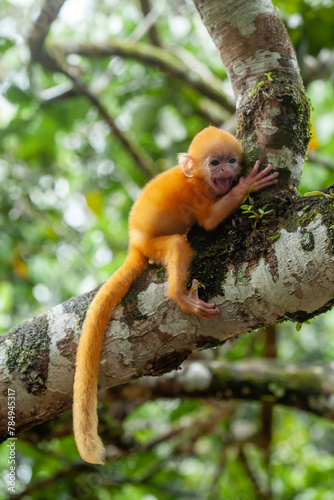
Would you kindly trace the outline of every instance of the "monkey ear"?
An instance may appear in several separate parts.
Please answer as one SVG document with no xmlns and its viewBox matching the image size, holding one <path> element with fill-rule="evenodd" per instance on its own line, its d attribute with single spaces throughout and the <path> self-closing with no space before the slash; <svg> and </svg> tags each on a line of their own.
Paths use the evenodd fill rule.
<svg viewBox="0 0 334 500">
<path fill-rule="evenodd" d="M 193 173 L 192 173 L 195 167 L 195 163 L 193 159 L 190 154 L 186 153 L 182 153 L 178 155 L 178 159 L 184 173 L 187 177 L 193 177 Z"/>
</svg>

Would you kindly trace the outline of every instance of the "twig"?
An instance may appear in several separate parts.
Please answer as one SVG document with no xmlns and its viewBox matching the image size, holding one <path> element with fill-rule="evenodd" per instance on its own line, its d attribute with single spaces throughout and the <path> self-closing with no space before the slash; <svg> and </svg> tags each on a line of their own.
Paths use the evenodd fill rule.
<svg viewBox="0 0 334 500">
<path fill-rule="evenodd" d="M 57 61 L 45 51 L 44 43 L 50 29 L 51 25 L 57 17 L 59 12 L 65 1 L 66 0 L 46 0 L 37 19 L 34 24 L 33 30 L 30 34 L 28 41 L 32 58 L 34 60 L 39 62 L 52 71 L 57 71 L 59 68 Z"/>
<path fill-rule="evenodd" d="M 251 482 L 252 483 L 256 493 L 259 500 L 268 500 L 270 497 L 268 493 L 264 491 L 259 482 L 259 480 L 250 464 L 247 456 L 245 453 L 243 446 L 241 446 L 243 445 L 239 446 L 239 452 L 238 456 L 244 467 Z"/>
<path fill-rule="evenodd" d="M 309 151 L 307 156 L 308 160 L 312 162 L 330 170 L 334 170 L 334 163 L 329 160 L 321 158 L 317 153 L 313 151 Z"/>
<path fill-rule="evenodd" d="M 79 94 L 74 90 L 74 86 L 72 82 L 65 82 L 41 91 L 40 95 L 44 102 L 48 102 L 75 97 Z"/>
<path fill-rule="evenodd" d="M 128 153 L 138 165 L 147 178 L 151 178 L 156 172 L 153 164 L 150 159 L 140 152 L 138 146 L 133 143 L 117 126 L 113 118 L 100 101 L 96 95 L 92 93 L 86 85 L 69 69 L 62 68 L 62 73 L 72 80 L 75 86 L 75 89 L 79 90 L 81 94 L 87 97 L 97 109 L 101 117 L 106 121 L 114 135 L 123 145 L 128 152 Z"/>
<path fill-rule="evenodd" d="M 156 26 L 156 22 L 158 18 L 161 14 L 165 5 L 165 0 L 160 0 L 152 9 L 149 0 L 140 0 L 141 8 L 143 13 L 145 17 L 142 23 L 140 23 L 136 29 L 132 34 L 131 39 L 135 41 L 142 37 L 145 32 L 148 32 L 149 39 L 154 46 L 163 47 L 159 37 Z"/>
<path fill-rule="evenodd" d="M 316 58 L 308 54 L 304 56 L 301 64 L 303 79 L 305 86 L 306 86 L 313 81 L 319 79 L 323 80 L 332 78 L 333 73 L 334 55 L 332 50 L 323 48 L 320 52 Z"/>
</svg>

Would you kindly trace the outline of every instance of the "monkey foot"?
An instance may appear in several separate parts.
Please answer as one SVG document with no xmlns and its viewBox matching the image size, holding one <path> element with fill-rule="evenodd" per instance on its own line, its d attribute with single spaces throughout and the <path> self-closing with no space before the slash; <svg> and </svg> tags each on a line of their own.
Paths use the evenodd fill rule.
<svg viewBox="0 0 334 500">
<path fill-rule="evenodd" d="M 216 316 L 221 312 L 214 302 L 207 303 L 198 298 L 198 280 L 194 279 L 192 282 L 191 288 L 189 293 L 183 293 L 173 297 L 182 309 L 186 311 L 190 312 L 202 318 L 209 319 Z"/>
</svg>

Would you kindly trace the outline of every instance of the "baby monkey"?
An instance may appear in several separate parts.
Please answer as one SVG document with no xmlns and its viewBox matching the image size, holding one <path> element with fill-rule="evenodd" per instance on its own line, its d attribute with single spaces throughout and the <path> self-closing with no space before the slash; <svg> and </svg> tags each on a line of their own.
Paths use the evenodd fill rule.
<svg viewBox="0 0 334 500">
<path fill-rule="evenodd" d="M 196 135 L 190 145 L 188 153 L 179 154 L 179 165 L 158 175 L 146 185 L 139 198 L 134 204 L 129 217 L 129 249 L 124 263 L 99 290 L 89 307 L 83 326 L 78 348 L 75 374 L 73 411 L 74 433 L 79 452 L 83 459 L 90 463 L 102 464 L 104 460 L 104 449 L 97 432 L 97 387 L 101 347 L 104 333 L 111 311 L 126 293 L 130 286 L 148 265 L 149 260 L 166 267 L 168 282 L 168 295 L 185 311 L 206 319 L 218 316 L 219 310 L 214 302 L 207 303 L 199 299 L 194 280 L 190 292 L 184 289 L 193 252 L 186 238 L 187 230 L 196 222 L 207 230 L 211 230 L 236 210 L 250 192 L 254 192 L 278 182 L 278 172 L 270 174 L 272 164 L 259 172 L 260 161 L 256 162 L 254 167 L 249 175 L 238 179 L 242 157 L 242 148 L 237 139 L 230 134 L 215 127 L 209 126 Z"/>
</svg>

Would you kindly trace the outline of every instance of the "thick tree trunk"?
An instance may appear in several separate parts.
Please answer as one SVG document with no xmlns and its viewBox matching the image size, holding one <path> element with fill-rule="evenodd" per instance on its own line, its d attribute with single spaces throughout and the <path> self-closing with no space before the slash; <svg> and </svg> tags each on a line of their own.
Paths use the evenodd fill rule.
<svg viewBox="0 0 334 500">
<path fill-rule="evenodd" d="M 194 0 L 203 22 L 217 47 L 231 82 L 235 96 L 239 129 L 238 135 L 243 145 L 245 162 L 248 167 L 258 159 L 267 163 L 272 163 L 276 169 L 281 171 L 280 182 L 276 189 L 291 188 L 298 186 L 310 135 L 309 106 L 304 90 L 294 49 L 283 24 L 271 2 L 267 0 L 255 0 L 250 2 L 246 0 Z"/>
</svg>

